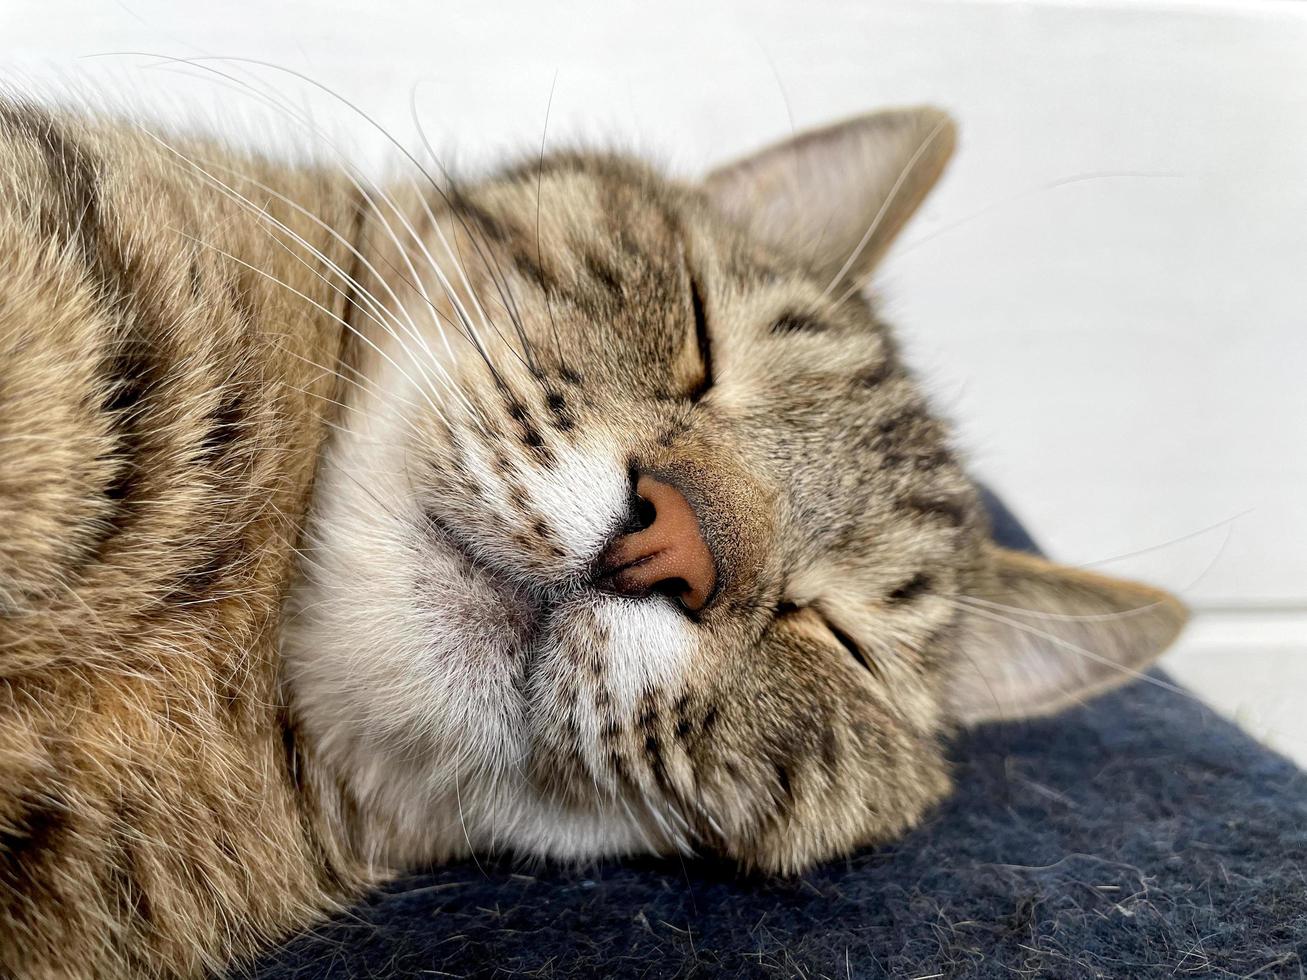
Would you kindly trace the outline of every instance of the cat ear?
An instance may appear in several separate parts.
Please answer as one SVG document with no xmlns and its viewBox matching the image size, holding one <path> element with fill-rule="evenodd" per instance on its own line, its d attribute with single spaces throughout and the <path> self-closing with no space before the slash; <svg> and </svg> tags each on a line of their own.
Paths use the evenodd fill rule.
<svg viewBox="0 0 1307 980">
<path fill-rule="evenodd" d="M 965 724 L 1049 714 L 1133 679 L 1173 642 L 1189 616 L 1184 605 L 1169 593 L 1144 585 L 1054 564 L 1038 557 L 989 545 L 990 585 L 965 599 L 950 685 L 953 716 Z"/>
<path fill-rule="evenodd" d="M 885 110 L 798 135 L 710 173 L 705 179 L 706 191 L 724 213 L 749 227 L 754 234 L 808 258 L 821 275 L 863 281 L 942 174 L 955 146 L 956 130 L 948 115 L 935 107 Z"/>
</svg>

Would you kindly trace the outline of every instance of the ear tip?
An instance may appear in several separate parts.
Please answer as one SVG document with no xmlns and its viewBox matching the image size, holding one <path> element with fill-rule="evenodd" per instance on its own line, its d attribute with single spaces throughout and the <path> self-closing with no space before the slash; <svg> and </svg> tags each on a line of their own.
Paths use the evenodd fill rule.
<svg viewBox="0 0 1307 980">
<path fill-rule="evenodd" d="M 917 129 L 927 132 L 938 130 L 937 138 L 952 142 L 956 139 L 958 124 L 956 117 L 945 108 L 931 103 L 923 103 L 917 105 L 886 111 L 910 120 Z"/>
<path fill-rule="evenodd" d="M 1156 655 L 1169 648 L 1181 634 L 1193 615 L 1190 607 L 1176 595 L 1162 588 L 1133 581 L 1138 596 L 1136 602 L 1148 612 L 1146 617 L 1147 629 L 1151 638 L 1150 643 Z"/>
<path fill-rule="evenodd" d="M 863 118 L 869 126 L 878 128 L 887 125 L 899 131 L 912 144 L 928 150 L 927 159 L 935 162 L 935 168 L 940 171 L 956 150 L 958 139 L 958 125 L 956 119 L 944 108 L 932 104 L 925 103 L 916 105 L 885 109 L 867 114 Z"/>
<path fill-rule="evenodd" d="M 829 125 L 824 129 L 834 131 L 860 125 L 875 128 L 888 126 L 914 130 L 924 134 L 939 129 L 939 137 L 951 139 L 956 136 L 958 125 L 956 117 L 945 108 L 931 103 L 892 106 L 866 111 L 846 120 Z"/>
<path fill-rule="evenodd" d="M 1164 611 L 1169 617 L 1165 645 L 1170 646 L 1178 637 L 1192 618 L 1192 609 L 1177 596 L 1164 590 L 1158 589 L 1159 601 Z"/>
<path fill-rule="evenodd" d="M 911 109 L 925 119 L 929 119 L 932 124 L 942 123 L 948 127 L 955 128 L 957 124 L 955 118 L 946 108 L 930 103 L 922 103 Z"/>
</svg>

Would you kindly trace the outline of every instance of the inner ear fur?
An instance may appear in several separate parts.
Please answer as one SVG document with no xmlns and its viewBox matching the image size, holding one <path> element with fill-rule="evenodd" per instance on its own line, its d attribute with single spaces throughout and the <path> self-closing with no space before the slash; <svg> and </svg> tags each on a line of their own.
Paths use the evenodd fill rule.
<svg viewBox="0 0 1307 980">
<path fill-rule="evenodd" d="M 1037 556 L 988 545 L 986 584 L 963 601 L 949 690 L 954 718 L 965 724 L 1045 715 L 1082 701 L 1135 678 L 1173 642 L 1188 619 L 1188 610 L 1177 598 L 1164 590 L 1053 563 Z"/>
<path fill-rule="evenodd" d="M 950 117 L 940 109 L 926 106 L 882 110 L 800 134 L 709 173 L 703 184 L 718 208 L 761 238 L 807 259 L 819 274 L 860 284 L 870 275 L 877 262 L 941 176 L 956 144 L 956 128 Z"/>
</svg>

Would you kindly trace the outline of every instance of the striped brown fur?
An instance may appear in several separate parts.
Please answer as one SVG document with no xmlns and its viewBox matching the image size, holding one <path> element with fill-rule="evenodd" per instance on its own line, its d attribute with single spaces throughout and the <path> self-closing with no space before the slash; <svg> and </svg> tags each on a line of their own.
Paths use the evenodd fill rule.
<svg viewBox="0 0 1307 980">
<path fill-rule="evenodd" d="M 1167 594 L 1003 552 L 989 543 L 975 487 L 863 286 L 879 257 L 940 174 L 953 146 L 953 126 L 935 109 L 885 111 L 801 136 L 689 184 L 621 156 L 574 151 L 547 155 L 458 187 L 402 179 L 382 193 L 337 168 L 282 164 L 194 138 L 156 137 L 138 123 L 93 120 L 0 100 L 0 917 L 0 977 L 191 977 L 221 972 L 403 867 L 492 849 L 579 861 L 607 854 L 711 852 L 779 874 L 902 833 L 948 790 L 944 741 L 958 724 L 1052 710 L 1129 677 L 1168 644 L 1184 612 Z M 641 476 L 679 493 L 711 561 L 711 599 L 692 608 L 661 592 L 614 594 L 602 577 L 607 546 L 639 523 Z"/>
<path fill-rule="evenodd" d="M 253 270 L 277 276 L 339 316 L 344 300 L 286 250 L 261 222 L 136 128 L 80 121 L 23 104 L 0 109 L 0 490 L 0 976 L 198 975 L 282 933 L 361 882 L 359 865 L 326 827 L 291 776 L 276 668 L 276 628 L 336 380 L 330 370 L 346 352 L 340 325 Z M 180 148 L 187 156 L 242 170 L 348 229 L 356 205 L 340 177 L 233 156 L 216 145 L 191 142 Z M 273 202 L 270 211 L 342 263 L 349 257 L 319 229 Z"/>
</svg>

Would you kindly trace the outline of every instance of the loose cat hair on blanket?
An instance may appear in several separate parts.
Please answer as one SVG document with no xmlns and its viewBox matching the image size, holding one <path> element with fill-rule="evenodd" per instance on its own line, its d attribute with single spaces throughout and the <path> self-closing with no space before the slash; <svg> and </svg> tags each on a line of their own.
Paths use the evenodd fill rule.
<svg viewBox="0 0 1307 980">
<path fill-rule="evenodd" d="M 672 180 L 633 158 L 581 151 L 539 155 L 469 183 L 416 175 L 379 187 L 346 168 L 281 163 L 127 122 L 89 119 L 11 99 L 0 101 L 0 975 L 24 977 L 195 976 L 227 969 L 398 869 L 488 851 L 573 860 L 628 854 L 710 853 L 783 874 L 903 833 L 948 791 L 944 741 L 959 725 L 1053 711 L 1136 675 L 1176 637 L 1186 613 L 1169 594 L 1002 550 L 989 541 L 976 490 L 864 288 L 877 262 L 941 174 L 955 144 L 952 121 L 931 107 L 881 111 L 800 135 L 694 181 Z"/>
</svg>

